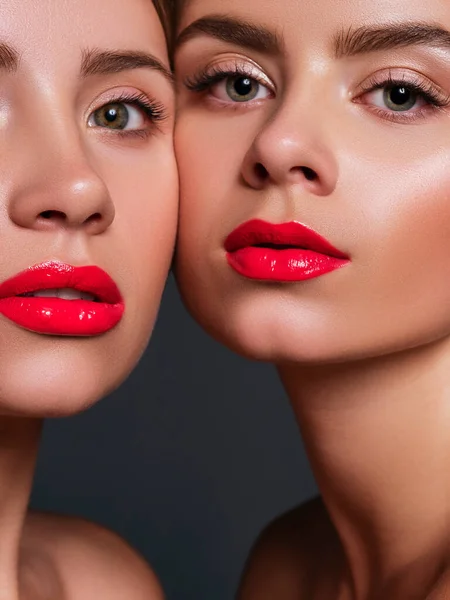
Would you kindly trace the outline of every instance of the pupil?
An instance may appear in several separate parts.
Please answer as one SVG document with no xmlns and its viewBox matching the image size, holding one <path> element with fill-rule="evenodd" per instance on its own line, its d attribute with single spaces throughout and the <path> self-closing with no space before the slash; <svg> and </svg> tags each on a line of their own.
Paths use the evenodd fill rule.
<svg viewBox="0 0 450 600">
<path fill-rule="evenodd" d="M 243 96 L 250 94 L 252 90 L 252 81 L 250 78 L 246 77 L 241 77 L 236 80 L 234 85 L 236 93 Z"/>
<path fill-rule="evenodd" d="M 112 108 L 111 108 L 106 111 L 105 118 L 108 122 L 112 123 L 113 122 L 117 119 L 118 114 L 116 109 Z"/>
<path fill-rule="evenodd" d="M 404 87 L 396 87 L 391 90 L 390 94 L 390 98 L 393 104 L 402 105 L 408 103 L 411 99 L 411 91 Z"/>
</svg>

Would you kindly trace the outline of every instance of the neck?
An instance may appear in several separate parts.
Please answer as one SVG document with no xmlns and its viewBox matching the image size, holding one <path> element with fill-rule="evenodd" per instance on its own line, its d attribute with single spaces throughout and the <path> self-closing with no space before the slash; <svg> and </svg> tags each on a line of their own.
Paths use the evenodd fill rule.
<svg viewBox="0 0 450 600">
<path fill-rule="evenodd" d="M 41 427 L 41 420 L 9 417 L 0 417 L 0 600 L 17 600 L 19 595 L 19 584 L 18 580 L 20 543 L 30 495 Z"/>
<path fill-rule="evenodd" d="M 450 531 L 450 384 L 450 342 L 446 342 L 395 355 L 349 364 L 316 367 L 293 365 L 279 367 L 279 371 L 292 403 L 322 496 L 341 541 L 347 561 L 354 598 L 363 599 L 378 597 L 403 597 L 423 599 L 437 582 L 441 573 L 448 566 Z"/>
</svg>

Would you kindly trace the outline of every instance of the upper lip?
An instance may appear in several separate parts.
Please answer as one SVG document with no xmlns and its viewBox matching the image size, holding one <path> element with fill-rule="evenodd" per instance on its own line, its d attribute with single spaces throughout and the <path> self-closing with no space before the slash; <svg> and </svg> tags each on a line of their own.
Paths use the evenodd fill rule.
<svg viewBox="0 0 450 600">
<path fill-rule="evenodd" d="M 94 295 L 101 303 L 116 304 L 122 302 L 122 297 L 116 284 L 106 272 L 97 266 L 83 266 L 77 267 L 58 261 L 48 261 L 33 266 L 19 273 L 0 284 L 0 299 L 24 294 L 41 290 L 59 288 L 70 288 Z"/>
<path fill-rule="evenodd" d="M 226 252 L 233 252 L 249 246 L 266 245 L 299 248 L 311 250 L 323 254 L 339 258 L 348 258 L 347 255 L 335 247 L 323 237 L 312 229 L 300 222 L 294 221 L 277 224 L 270 223 L 259 219 L 255 219 L 245 222 L 239 226 L 228 235 L 225 241 L 224 245 Z"/>
</svg>

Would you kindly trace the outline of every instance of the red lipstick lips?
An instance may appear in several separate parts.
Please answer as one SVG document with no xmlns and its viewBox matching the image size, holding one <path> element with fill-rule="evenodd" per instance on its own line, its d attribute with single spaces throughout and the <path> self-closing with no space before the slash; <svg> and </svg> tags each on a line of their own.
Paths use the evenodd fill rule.
<svg viewBox="0 0 450 600">
<path fill-rule="evenodd" d="M 23 328 L 39 333 L 66 336 L 92 336 L 102 334 L 113 328 L 121 320 L 124 310 L 124 303 L 116 284 L 106 272 L 95 266 L 76 267 L 59 262 L 50 261 L 36 265 L 24 271 L 0 284 L 0 313 Z"/>
<path fill-rule="evenodd" d="M 273 224 L 260 220 L 252 220 L 242 224 L 227 236 L 224 244 L 228 262 L 235 271 L 246 278 L 263 281 L 286 282 L 295 282 L 302 281 L 320 276 L 340 268 L 349 262 L 349 257 L 331 245 L 328 241 L 311 229 L 300 223 L 294 221 L 280 224 Z"/>
</svg>

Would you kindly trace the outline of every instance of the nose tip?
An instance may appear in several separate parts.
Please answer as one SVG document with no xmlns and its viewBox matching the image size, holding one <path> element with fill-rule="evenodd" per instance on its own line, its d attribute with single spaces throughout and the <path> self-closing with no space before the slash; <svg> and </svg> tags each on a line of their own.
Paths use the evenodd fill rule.
<svg viewBox="0 0 450 600">
<path fill-rule="evenodd" d="M 242 165 L 242 176 L 247 185 L 259 190 L 271 185 L 278 186 L 303 186 L 307 191 L 316 196 L 326 196 L 332 193 L 337 183 L 338 175 L 338 165 L 329 134 L 322 124 L 306 117 L 304 113 L 299 113 L 299 109 L 295 102 L 287 101 L 257 132 L 244 157 Z"/>
<path fill-rule="evenodd" d="M 107 229 L 113 221 L 115 216 L 114 206 L 104 183 L 93 171 L 86 169 L 84 173 L 68 174 L 52 181 L 30 181 L 27 186 L 15 190 L 10 199 L 8 210 L 10 219 L 17 225 L 21 227 L 38 230 L 48 230 L 60 228 L 69 229 L 81 229 L 87 233 L 94 235 L 101 233 Z"/>
</svg>

